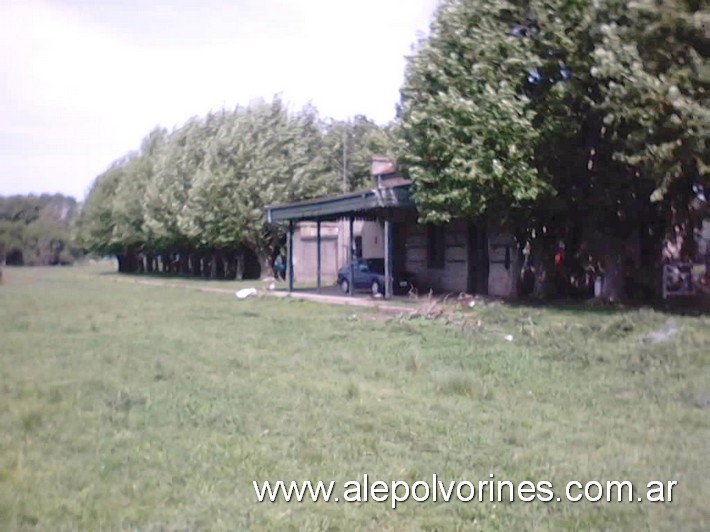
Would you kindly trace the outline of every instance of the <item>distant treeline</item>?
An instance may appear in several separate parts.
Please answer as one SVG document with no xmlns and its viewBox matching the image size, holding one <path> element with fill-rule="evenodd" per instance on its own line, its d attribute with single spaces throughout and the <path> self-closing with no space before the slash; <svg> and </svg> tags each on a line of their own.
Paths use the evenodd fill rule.
<svg viewBox="0 0 710 532">
<path fill-rule="evenodd" d="M 77 201 L 72 197 L 56 194 L 37 195 L 20 195 L 0 198 L 0 264 L 15 265 L 48 265 L 71 264 L 81 255 L 81 251 L 71 245 L 71 227 L 78 210 Z"/>
</svg>

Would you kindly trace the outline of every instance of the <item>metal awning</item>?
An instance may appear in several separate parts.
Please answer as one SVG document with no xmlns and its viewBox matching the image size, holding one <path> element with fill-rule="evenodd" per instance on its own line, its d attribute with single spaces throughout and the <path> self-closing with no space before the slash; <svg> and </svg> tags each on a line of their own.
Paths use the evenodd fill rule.
<svg viewBox="0 0 710 532">
<path fill-rule="evenodd" d="M 392 258 L 392 212 L 404 209 L 415 211 L 416 207 L 410 196 L 411 182 L 398 176 L 394 176 L 386 181 L 378 180 L 379 186 L 370 190 L 339 195 L 266 207 L 267 221 L 271 223 L 287 221 L 289 226 L 287 236 L 287 268 L 289 293 L 294 289 L 293 261 L 294 229 L 296 223 L 302 221 L 315 221 L 317 225 L 317 291 L 321 291 L 321 222 L 349 218 L 349 257 L 350 271 L 348 288 L 349 294 L 353 296 L 354 284 L 354 251 L 353 222 L 354 218 L 365 219 L 380 219 L 384 221 L 385 299 L 392 296 L 393 271 Z"/>
<path fill-rule="evenodd" d="M 409 195 L 411 183 L 403 181 L 394 186 L 376 188 L 369 190 L 345 194 L 337 196 L 321 198 L 278 205 L 266 206 L 267 219 L 269 223 L 288 221 L 330 221 L 347 217 L 364 218 L 377 218 L 385 209 L 398 208 L 415 208 L 415 204 Z"/>
</svg>

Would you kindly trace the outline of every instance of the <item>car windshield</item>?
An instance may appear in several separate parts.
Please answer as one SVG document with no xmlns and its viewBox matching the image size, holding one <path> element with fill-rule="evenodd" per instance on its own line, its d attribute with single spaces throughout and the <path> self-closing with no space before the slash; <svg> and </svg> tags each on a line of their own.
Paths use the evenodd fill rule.
<svg viewBox="0 0 710 532">
<path fill-rule="evenodd" d="M 369 271 L 375 273 L 384 274 L 384 259 L 367 259 L 363 261 L 367 264 Z"/>
</svg>

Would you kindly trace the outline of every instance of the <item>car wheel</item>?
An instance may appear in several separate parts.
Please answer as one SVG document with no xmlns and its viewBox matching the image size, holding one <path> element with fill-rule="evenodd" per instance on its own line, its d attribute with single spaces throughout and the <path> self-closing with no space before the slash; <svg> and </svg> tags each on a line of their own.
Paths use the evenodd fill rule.
<svg viewBox="0 0 710 532">
<path fill-rule="evenodd" d="M 347 294 L 349 293 L 349 281 L 346 279 L 342 279 L 340 286 L 342 291 Z"/>
<path fill-rule="evenodd" d="M 371 287 L 372 295 L 377 295 L 381 293 L 381 289 L 380 284 L 376 279 L 372 283 Z"/>
</svg>

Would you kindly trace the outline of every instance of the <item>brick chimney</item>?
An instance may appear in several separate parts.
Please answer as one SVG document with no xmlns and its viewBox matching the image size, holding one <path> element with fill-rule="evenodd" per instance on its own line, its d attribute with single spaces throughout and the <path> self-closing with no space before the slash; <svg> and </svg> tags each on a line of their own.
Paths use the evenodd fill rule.
<svg viewBox="0 0 710 532">
<path fill-rule="evenodd" d="M 377 188 L 390 187 L 394 185 L 396 181 L 401 181 L 401 177 L 396 168 L 395 164 L 386 156 L 373 156 L 371 164 L 371 172 Z"/>
</svg>

